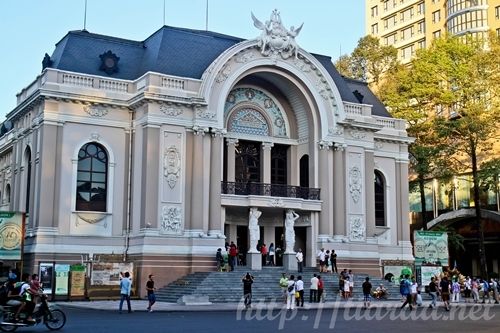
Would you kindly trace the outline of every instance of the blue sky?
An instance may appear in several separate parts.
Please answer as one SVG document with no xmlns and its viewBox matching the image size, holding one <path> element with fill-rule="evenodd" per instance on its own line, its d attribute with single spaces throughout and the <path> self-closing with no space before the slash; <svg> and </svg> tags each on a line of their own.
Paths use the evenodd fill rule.
<svg viewBox="0 0 500 333">
<path fill-rule="evenodd" d="M 253 25 L 250 12 L 262 21 L 267 20 L 274 8 L 280 10 L 282 21 L 286 27 L 297 26 L 304 22 L 304 26 L 297 39 L 298 45 L 310 52 L 330 55 L 335 60 L 341 53 L 350 53 L 364 34 L 364 0 L 255 0 L 251 1 L 235 0 L 208 0 L 209 8 L 208 30 L 249 39 L 254 38 L 261 33 Z M 45 53 L 51 55 L 57 42 L 69 31 L 83 29 L 85 0 L 0 0 L 0 42 L 2 46 L 0 53 L 0 122 L 16 106 L 16 94 L 34 80 L 41 70 L 41 62 Z M 164 0 L 87 0 L 87 12 L 86 29 L 90 32 L 141 41 L 145 39 L 163 25 L 164 20 L 163 9 Z M 197 29 L 205 29 L 206 0 L 165 0 L 166 7 L 165 25 Z"/>
</svg>

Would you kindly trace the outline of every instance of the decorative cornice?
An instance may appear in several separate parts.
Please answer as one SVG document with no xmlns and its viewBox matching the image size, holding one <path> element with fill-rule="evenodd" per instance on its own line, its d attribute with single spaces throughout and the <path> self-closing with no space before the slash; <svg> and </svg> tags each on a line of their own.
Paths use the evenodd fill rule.
<svg viewBox="0 0 500 333">
<path fill-rule="evenodd" d="M 108 109 L 100 105 L 85 105 L 83 108 L 84 111 L 88 114 L 93 117 L 103 117 L 107 115 L 109 111 Z"/>
</svg>

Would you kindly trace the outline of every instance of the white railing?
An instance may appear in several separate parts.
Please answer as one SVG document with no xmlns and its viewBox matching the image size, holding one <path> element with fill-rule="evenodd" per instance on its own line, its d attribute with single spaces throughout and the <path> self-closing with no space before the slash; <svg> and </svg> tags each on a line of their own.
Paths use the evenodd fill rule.
<svg viewBox="0 0 500 333">
<path fill-rule="evenodd" d="M 63 76 L 63 84 L 67 84 L 76 86 L 87 87 L 93 87 L 94 79 L 95 78 L 90 77 L 72 74 L 64 73 Z"/>
<path fill-rule="evenodd" d="M 344 107 L 345 111 L 347 114 L 351 114 L 362 115 L 363 113 L 363 107 L 362 105 L 347 103 L 344 102 Z"/>
<path fill-rule="evenodd" d="M 128 92 L 128 83 L 118 81 L 104 80 L 99 80 L 99 88 L 102 89 L 112 91 L 124 92 Z"/>
<path fill-rule="evenodd" d="M 176 79 L 168 77 L 163 77 L 162 80 L 162 87 L 170 88 L 171 89 L 184 90 L 185 88 L 185 81 L 181 79 Z"/>
</svg>

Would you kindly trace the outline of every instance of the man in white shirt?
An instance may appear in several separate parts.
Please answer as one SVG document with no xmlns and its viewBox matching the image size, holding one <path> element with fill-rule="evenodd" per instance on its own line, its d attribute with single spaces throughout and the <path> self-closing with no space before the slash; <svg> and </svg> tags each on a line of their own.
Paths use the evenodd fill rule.
<svg viewBox="0 0 500 333">
<path fill-rule="evenodd" d="M 326 254 L 323 247 L 318 254 L 320 268 L 320 272 L 324 272 L 325 268 L 325 258 Z"/>
<path fill-rule="evenodd" d="M 318 281 L 317 274 L 314 274 L 310 281 L 311 284 L 310 289 L 310 303 L 316 303 L 318 300 Z"/>
<path fill-rule="evenodd" d="M 303 276 L 299 275 L 296 282 L 295 289 L 298 294 L 299 297 L 296 297 L 296 306 L 299 307 L 299 306 L 302 307 L 304 306 L 304 282 L 302 281 L 302 277 Z"/>
<path fill-rule="evenodd" d="M 298 268 L 298 272 L 301 273 L 302 273 L 303 269 L 303 254 L 301 249 L 299 247 L 297 254 L 296 252 L 296 257 Z"/>
</svg>

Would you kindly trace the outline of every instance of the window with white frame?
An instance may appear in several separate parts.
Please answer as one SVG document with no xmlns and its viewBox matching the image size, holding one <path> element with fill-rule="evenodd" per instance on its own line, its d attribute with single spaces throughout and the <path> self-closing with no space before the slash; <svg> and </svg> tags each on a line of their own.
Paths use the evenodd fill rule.
<svg viewBox="0 0 500 333">
<path fill-rule="evenodd" d="M 78 157 L 76 199 L 76 211 L 97 211 L 106 212 L 107 189 L 108 167 L 108 155 L 104 147 L 94 141 L 86 144 L 79 150 Z"/>
</svg>

